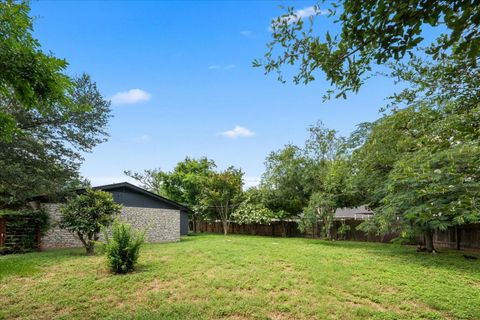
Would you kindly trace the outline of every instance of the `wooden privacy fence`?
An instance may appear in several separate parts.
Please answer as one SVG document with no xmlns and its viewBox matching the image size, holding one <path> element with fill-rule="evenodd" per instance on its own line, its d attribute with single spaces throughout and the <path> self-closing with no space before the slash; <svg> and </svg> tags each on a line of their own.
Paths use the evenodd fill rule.
<svg viewBox="0 0 480 320">
<path fill-rule="evenodd" d="M 320 234 L 320 227 L 310 229 L 303 233 L 299 230 L 297 221 L 288 221 L 284 222 L 276 221 L 268 225 L 258 224 L 241 224 L 231 223 L 229 227 L 228 233 L 233 234 L 247 234 L 267 236 L 306 237 L 318 238 Z M 445 231 L 436 231 L 434 234 L 434 245 L 439 248 L 468 249 L 480 249 L 480 224 L 472 224 L 454 228 L 450 228 Z M 346 220 L 344 223 L 350 227 L 344 235 L 340 235 L 338 231 L 343 222 L 336 220 L 331 230 L 332 239 L 342 240 L 377 242 L 388 243 L 399 235 L 394 233 L 381 236 L 366 233 L 355 229 L 363 221 L 359 220 Z M 196 232 L 223 233 L 222 223 L 219 221 L 214 222 L 196 221 L 196 229 L 192 228 L 194 223 L 190 222 L 190 230 L 196 230 Z M 421 236 L 419 242 L 423 241 Z"/>
<path fill-rule="evenodd" d="M 29 217 L 13 216 L 8 216 L 4 217 L 0 217 L 0 254 L 30 251 L 39 249 L 40 239 L 40 231 L 33 218 Z"/>
<path fill-rule="evenodd" d="M 260 224 L 242 224 L 230 223 L 228 233 L 233 234 L 245 234 L 269 236 L 285 236 L 289 237 L 294 236 L 302 236 L 302 234 L 298 228 L 298 223 L 290 221 L 285 222 L 275 221 L 268 225 Z M 213 222 L 201 221 L 196 221 L 194 228 L 193 222 L 190 222 L 190 230 L 196 230 L 196 232 L 223 233 L 223 227 L 220 221 Z"/>
<path fill-rule="evenodd" d="M 308 230 L 304 233 L 299 230 L 297 221 L 275 221 L 268 225 L 262 224 L 242 224 L 230 223 L 228 233 L 233 234 L 246 234 L 268 236 L 306 237 L 318 238 L 320 234 L 320 227 Z M 333 239 L 339 239 L 359 241 L 384 242 L 388 242 L 397 236 L 393 234 L 382 236 L 369 235 L 355 229 L 363 221 L 355 220 L 345 221 L 345 224 L 349 225 L 350 229 L 345 235 L 341 235 L 338 233 L 338 229 L 341 225 L 341 221 L 335 221 L 331 231 Z M 220 221 L 212 222 L 200 221 L 196 223 L 196 229 L 193 228 L 193 222 L 190 226 L 190 229 L 198 232 L 223 233 L 222 223 Z"/>
<path fill-rule="evenodd" d="M 471 224 L 453 228 L 449 228 L 445 231 L 436 231 L 434 235 L 434 245 L 438 247 L 461 249 L 469 248 L 467 249 L 480 249 L 480 224 Z"/>
</svg>

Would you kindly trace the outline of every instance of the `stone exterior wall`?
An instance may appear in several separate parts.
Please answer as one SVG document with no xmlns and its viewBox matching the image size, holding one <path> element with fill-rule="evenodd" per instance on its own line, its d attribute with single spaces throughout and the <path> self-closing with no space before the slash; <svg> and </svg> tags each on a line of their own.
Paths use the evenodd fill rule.
<svg viewBox="0 0 480 320">
<path fill-rule="evenodd" d="M 80 240 L 71 233 L 64 229 L 61 229 L 58 225 L 60 218 L 60 212 L 59 210 L 60 204 L 52 203 L 48 203 L 46 204 L 42 204 L 42 207 L 46 208 L 50 214 L 51 227 L 46 234 L 42 236 L 40 246 L 43 249 L 60 248 L 79 247 L 83 246 Z"/>
<path fill-rule="evenodd" d="M 151 243 L 164 242 L 172 242 L 180 240 L 180 210 L 136 207 L 123 207 L 122 211 L 119 218 L 124 221 L 130 223 L 135 229 L 147 229 L 146 241 Z M 41 239 L 41 249 L 81 247 L 82 245 L 79 239 L 66 230 L 59 228 L 58 223 L 60 219 L 60 214 L 59 210 L 60 204 L 46 203 L 48 204 L 42 204 L 50 213 L 52 227 Z"/>
</svg>

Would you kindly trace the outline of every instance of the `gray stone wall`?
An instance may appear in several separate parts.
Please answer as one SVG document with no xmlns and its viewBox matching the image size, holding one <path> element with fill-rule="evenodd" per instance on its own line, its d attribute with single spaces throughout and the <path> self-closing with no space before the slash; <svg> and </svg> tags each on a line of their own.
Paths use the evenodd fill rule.
<svg viewBox="0 0 480 320">
<path fill-rule="evenodd" d="M 180 240 L 180 210 L 151 208 L 131 207 L 123 207 L 119 218 L 124 221 L 131 224 L 136 229 L 146 230 L 146 241 L 151 243 L 164 242 L 172 242 Z M 60 214 L 59 210 L 60 204 L 47 203 L 42 205 L 50 212 L 52 226 L 48 232 L 41 238 L 41 249 L 81 247 L 82 245 L 79 239 L 67 230 L 61 229 L 58 225 L 60 218 Z"/>
</svg>

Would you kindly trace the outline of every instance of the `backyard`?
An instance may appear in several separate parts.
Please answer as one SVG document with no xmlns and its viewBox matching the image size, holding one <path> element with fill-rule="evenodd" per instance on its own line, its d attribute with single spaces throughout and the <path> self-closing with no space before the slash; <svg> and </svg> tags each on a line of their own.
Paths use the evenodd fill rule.
<svg viewBox="0 0 480 320">
<path fill-rule="evenodd" d="M 69 317 L 78 318 L 129 318 L 208 319 L 212 318 L 231 319 L 401 319 L 477 319 L 480 314 L 480 263 L 476 260 L 467 260 L 461 254 L 453 251 L 434 255 L 415 252 L 415 248 L 385 244 L 350 242 L 329 242 L 309 239 L 244 236 L 198 235 L 183 238 L 179 243 L 145 245 L 136 272 L 126 275 L 113 275 L 106 268 L 104 255 L 86 257 L 82 249 L 62 250 L 0 257 L 0 318 L 20 318 L 41 319 Z"/>
</svg>

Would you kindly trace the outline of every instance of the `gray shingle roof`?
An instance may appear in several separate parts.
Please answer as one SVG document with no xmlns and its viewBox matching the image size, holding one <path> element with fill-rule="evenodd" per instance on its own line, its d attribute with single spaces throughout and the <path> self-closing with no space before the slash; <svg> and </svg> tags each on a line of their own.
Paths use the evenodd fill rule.
<svg viewBox="0 0 480 320">
<path fill-rule="evenodd" d="M 335 213 L 334 219 L 336 220 L 340 220 L 344 219 L 348 220 L 352 219 L 355 220 L 363 220 L 368 219 L 374 213 L 370 210 L 364 205 L 352 208 L 338 208 Z"/>
</svg>

